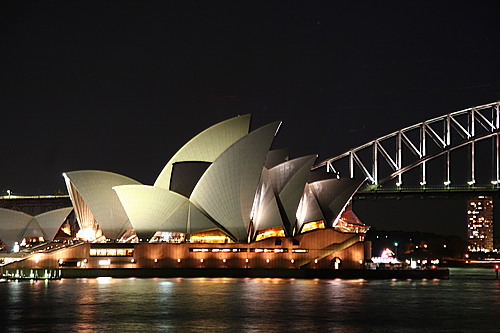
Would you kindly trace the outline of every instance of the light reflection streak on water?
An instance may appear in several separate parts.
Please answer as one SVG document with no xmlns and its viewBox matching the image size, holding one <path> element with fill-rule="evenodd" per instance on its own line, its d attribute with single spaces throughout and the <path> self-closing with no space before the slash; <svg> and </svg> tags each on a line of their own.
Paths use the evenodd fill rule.
<svg viewBox="0 0 500 333">
<path fill-rule="evenodd" d="M 207 332 L 353 332 L 376 331 L 397 332 L 402 331 L 419 332 L 423 330 L 434 331 L 465 332 L 473 330 L 492 331 L 489 322 L 496 323 L 497 310 L 500 306 L 500 283 L 486 271 L 470 270 L 465 272 L 455 271 L 456 275 L 449 280 L 333 280 L 201 278 L 145 279 L 85 279 L 53 281 L 13 282 L 0 284 L 0 296 L 2 300 L 1 319 L 2 327 L 8 331 L 46 331 L 45 321 L 51 322 L 50 330 L 56 332 L 64 331 L 85 332 L 108 331 L 127 332 L 150 331 Z"/>
</svg>

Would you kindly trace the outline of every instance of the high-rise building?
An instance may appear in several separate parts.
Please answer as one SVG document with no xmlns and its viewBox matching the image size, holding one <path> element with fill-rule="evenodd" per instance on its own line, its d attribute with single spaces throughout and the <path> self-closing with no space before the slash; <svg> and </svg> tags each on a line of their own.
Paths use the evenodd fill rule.
<svg viewBox="0 0 500 333">
<path fill-rule="evenodd" d="M 493 251 L 494 247 L 493 213 L 493 198 L 488 196 L 476 196 L 467 200 L 467 235 L 469 244 L 468 247 L 469 251 L 476 252 L 486 252 Z"/>
</svg>

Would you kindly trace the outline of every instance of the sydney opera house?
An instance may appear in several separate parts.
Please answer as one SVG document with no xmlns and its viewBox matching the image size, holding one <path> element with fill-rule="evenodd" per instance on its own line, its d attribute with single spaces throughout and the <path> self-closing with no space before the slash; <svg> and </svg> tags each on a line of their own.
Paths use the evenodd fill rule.
<svg viewBox="0 0 500 333">
<path fill-rule="evenodd" d="M 67 172 L 63 174 L 72 206 L 34 216 L 7 209 L 0 209 L 0 236 L 4 249 L 0 254 L 4 276 L 23 269 L 94 269 L 161 268 L 165 269 L 196 268 L 245 269 L 249 268 L 270 269 L 329 269 L 362 268 L 366 257 L 370 257 L 369 248 L 363 239 L 368 228 L 355 216 L 350 204 L 353 195 L 363 183 L 363 179 L 338 179 L 310 171 L 317 157 L 313 155 L 290 159 L 286 150 L 272 150 L 272 145 L 281 123 L 276 121 L 250 132 L 250 115 L 243 115 L 219 123 L 198 134 L 175 153 L 161 171 L 153 185 L 146 185 L 126 176 L 104 171 L 87 170 Z"/>
</svg>

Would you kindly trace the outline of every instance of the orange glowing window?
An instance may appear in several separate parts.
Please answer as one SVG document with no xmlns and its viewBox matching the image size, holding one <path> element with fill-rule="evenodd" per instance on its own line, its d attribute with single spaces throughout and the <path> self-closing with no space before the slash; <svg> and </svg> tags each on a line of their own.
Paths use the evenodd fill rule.
<svg viewBox="0 0 500 333">
<path fill-rule="evenodd" d="M 226 235 L 219 230 L 217 229 L 213 229 L 209 230 L 195 233 L 190 234 L 190 243 L 233 243 L 233 241 Z"/>
<path fill-rule="evenodd" d="M 281 227 L 272 227 L 274 228 L 263 229 L 258 231 L 256 238 L 256 242 L 267 238 L 276 237 L 285 237 L 285 233 L 283 228 Z"/>
<path fill-rule="evenodd" d="M 312 221 L 304 224 L 302 228 L 301 233 L 302 233 L 313 230 L 320 229 L 325 229 L 324 221 L 322 220 L 318 220 L 320 221 Z"/>
</svg>

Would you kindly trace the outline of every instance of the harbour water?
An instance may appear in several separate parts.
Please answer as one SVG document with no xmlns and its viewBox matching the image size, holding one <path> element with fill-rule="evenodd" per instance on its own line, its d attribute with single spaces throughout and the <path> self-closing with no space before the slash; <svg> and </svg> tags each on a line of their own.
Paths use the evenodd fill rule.
<svg viewBox="0 0 500 333">
<path fill-rule="evenodd" d="M 392 332 L 499 332 L 500 284 L 492 268 L 451 268 L 451 278 L 447 280 L 330 280 L 211 278 L 137 279 L 66 279 L 50 281 L 29 281 L 0 283 L 0 332 L 145 332 Z"/>
</svg>

